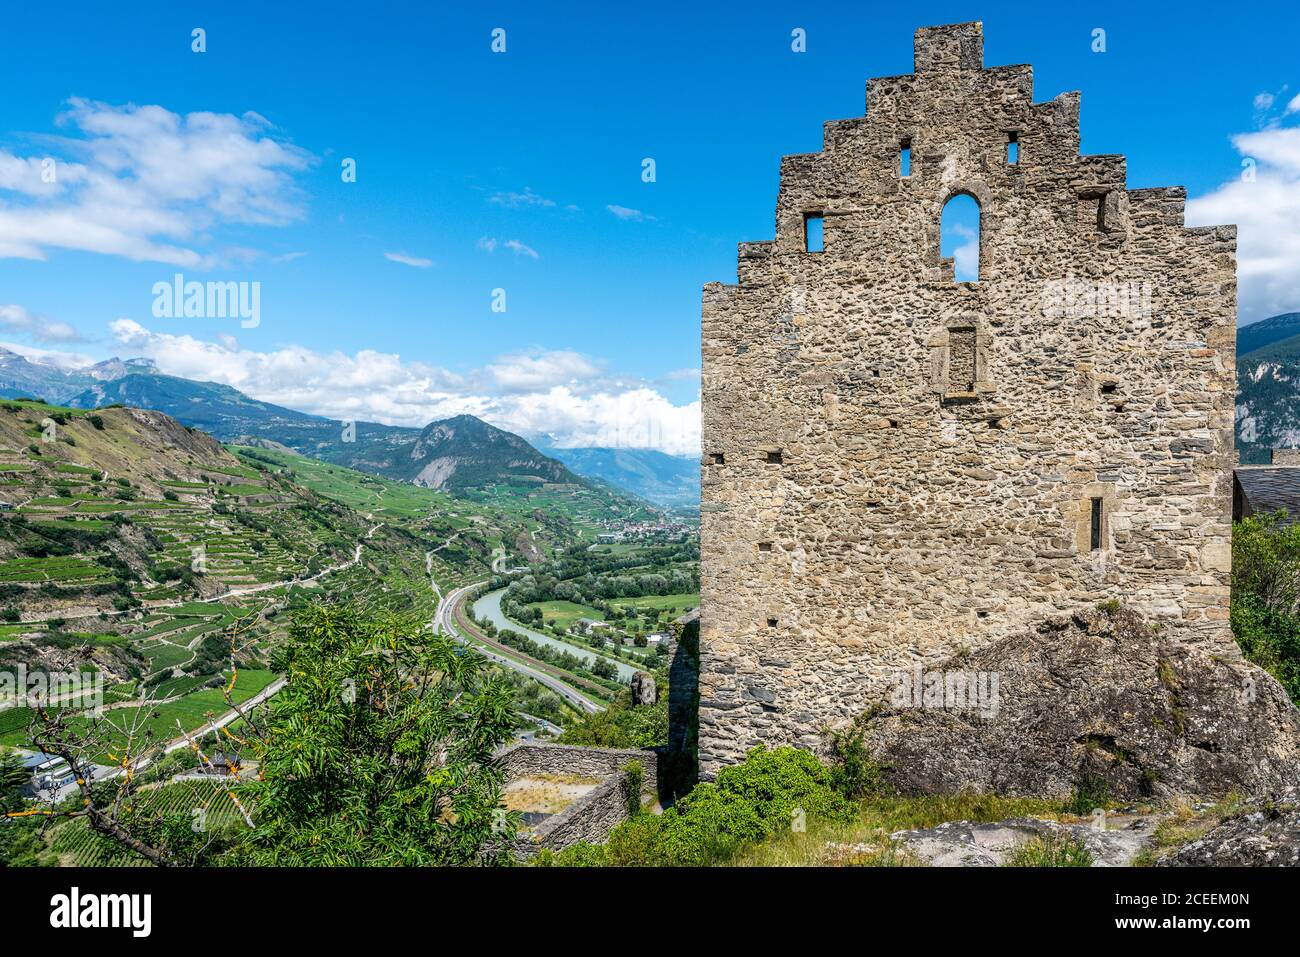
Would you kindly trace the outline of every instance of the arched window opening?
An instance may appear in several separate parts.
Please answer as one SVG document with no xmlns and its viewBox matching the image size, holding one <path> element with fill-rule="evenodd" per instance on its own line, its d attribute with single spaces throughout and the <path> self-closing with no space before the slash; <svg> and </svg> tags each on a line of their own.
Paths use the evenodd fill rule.
<svg viewBox="0 0 1300 957">
<path fill-rule="evenodd" d="M 974 198 L 965 194 L 958 194 L 947 201 L 941 215 L 940 240 L 940 257 L 953 261 L 954 279 L 958 282 L 975 282 L 979 280 L 980 228 L 980 206 Z"/>
</svg>

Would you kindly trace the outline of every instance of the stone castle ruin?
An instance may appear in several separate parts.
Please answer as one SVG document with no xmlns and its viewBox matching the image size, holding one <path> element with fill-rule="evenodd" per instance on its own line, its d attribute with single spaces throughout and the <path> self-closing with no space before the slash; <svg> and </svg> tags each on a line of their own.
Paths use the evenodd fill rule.
<svg viewBox="0 0 1300 957">
<path fill-rule="evenodd" d="M 782 158 L 774 240 L 739 245 L 737 285 L 708 284 L 703 295 L 703 483 L 700 759 L 706 777 L 759 743 L 816 746 L 822 727 L 851 717 L 885 694 L 900 674 L 979 649 L 1049 618 L 1115 598 L 1160 625 L 1163 639 L 1220 656 L 1239 656 L 1228 629 L 1235 376 L 1235 226 L 1184 227 L 1184 188 L 1127 189 L 1123 155 L 1079 155 L 1079 93 L 1035 104 L 1031 66 L 984 67 L 980 23 L 918 29 L 914 73 L 868 81 L 865 117 L 826 122 L 822 152 Z M 940 256 L 940 223 L 947 202 L 964 194 L 979 203 L 978 281 L 955 281 L 953 261 Z"/>
</svg>

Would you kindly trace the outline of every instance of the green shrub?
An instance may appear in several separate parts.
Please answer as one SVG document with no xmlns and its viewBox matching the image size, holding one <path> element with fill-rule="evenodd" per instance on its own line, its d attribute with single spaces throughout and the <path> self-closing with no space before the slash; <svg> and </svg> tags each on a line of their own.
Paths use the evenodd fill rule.
<svg viewBox="0 0 1300 957">
<path fill-rule="evenodd" d="M 1106 780 L 1096 772 L 1084 771 L 1076 782 L 1066 806 L 1066 812 L 1081 816 L 1089 815 L 1094 810 L 1107 807 L 1109 802 L 1109 790 Z"/>
<path fill-rule="evenodd" d="M 1234 595 L 1230 613 L 1232 631 L 1246 658 L 1274 676 L 1282 684 L 1293 701 L 1300 705 L 1300 616 L 1269 607 L 1260 596 L 1247 592 Z"/>
<path fill-rule="evenodd" d="M 1042 837 L 1036 837 L 1022 844 L 1014 850 L 1004 864 L 1009 867 L 1090 867 L 1093 863 L 1092 855 L 1082 843 L 1071 836 L 1050 833 Z"/>
<path fill-rule="evenodd" d="M 644 776 L 644 766 L 640 761 L 629 760 L 622 766 L 624 795 L 627 803 L 629 817 L 634 817 L 641 813 L 641 795 Z"/>
<path fill-rule="evenodd" d="M 750 751 L 744 762 L 721 770 L 715 783 L 702 783 L 661 815 L 639 815 L 613 828 L 602 851 L 582 844 L 535 861 L 542 866 L 703 866 L 726 862 L 747 846 L 791 829 L 794 824 L 815 820 L 847 821 L 855 817 L 855 809 L 832 787 L 830 771 L 809 752 L 787 747 L 769 751 L 761 746 Z"/>
<path fill-rule="evenodd" d="M 873 715 L 872 711 L 857 715 L 847 727 L 829 729 L 827 733 L 830 745 L 831 767 L 831 784 L 840 793 L 852 800 L 860 800 L 868 796 L 885 793 L 888 789 L 886 784 L 884 769 L 873 760 L 866 744 L 866 732 Z"/>
<path fill-rule="evenodd" d="M 661 746 L 667 744 L 669 725 L 666 693 L 653 705 L 631 706 L 630 691 L 621 690 L 609 707 L 599 712 L 586 716 L 566 729 L 559 739 L 559 743 L 612 748 L 640 748 Z"/>
</svg>

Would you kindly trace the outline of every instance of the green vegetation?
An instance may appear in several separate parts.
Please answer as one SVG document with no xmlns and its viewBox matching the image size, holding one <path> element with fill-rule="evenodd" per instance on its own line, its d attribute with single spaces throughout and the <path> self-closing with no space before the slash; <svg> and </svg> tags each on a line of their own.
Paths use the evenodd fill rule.
<svg viewBox="0 0 1300 957">
<path fill-rule="evenodd" d="M 1237 814 L 1249 803 L 1247 796 L 1237 793 L 1228 795 L 1209 808 L 1202 806 L 1193 807 L 1185 801 L 1174 807 L 1172 815 L 1157 823 L 1151 842 L 1133 860 L 1132 865 L 1142 867 L 1152 865 L 1160 858 L 1186 844 L 1198 839 L 1224 820 Z"/>
<path fill-rule="evenodd" d="M 526 605 L 530 609 L 536 609 L 541 612 L 541 623 L 552 625 L 566 632 L 578 619 L 585 618 L 600 620 L 604 614 L 598 609 L 568 601 L 548 601 Z"/>
<path fill-rule="evenodd" d="M 629 689 L 623 688 L 605 710 L 585 716 L 579 721 L 568 726 L 558 743 L 613 748 L 643 748 L 663 746 L 667 743 L 669 729 L 666 686 L 660 686 L 657 704 L 632 707 Z"/>
<path fill-rule="evenodd" d="M 854 800 L 861 800 L 867 796 L 882 793 L 886 788 L 885 770 L 872 759 L 866 741 L 867 727 L 875 712 L 860 712 L 845 728 L 831 728 L 828 733 L 830 754 L 832 765 L 831 775 L 832 785 L 847 797 Z"/>
<path fill-rule="evenodd" d="M 1045 836 L 1035 837 L 1018 846 L 1007 859 L 1005 867 L 1090 867 L 1093 863 L 1092 855 L 1082 843 L 1073 837 L 1052 833 Z"/>
<path fill-rule="evenodd" d="M 177 783 L 141 789 L 133 807 L 126 817 L 127 826 L 166 850 L 169 860 L 179 864 L 199 864 L 209 862 L 213 850 L 232 843 L 246 826 L 239 804 L 224 781 L 183 781 Z M 60 863 L 76 867 L 141 867 L 150 865 L 147 860 L 122 844 L 91 829 L 83 817 L 61 822 L 53 828 L 48 838 L 50 848 L 58 857 Z"/>
<path fill-rule="evenodd" d="M 727 863 L 745 849 L 788 832 L 806 827 L 809 821 L 848 823 L 854 816 L 854 806 L 831 787 L 829 770 L 808 752 L 792 748 L 769 750 L 759 747 L 749 752 L 744 762 L 722 769 L 715 783 L 701 783 L 664 814 L 640 814 L 614 828 L 604 845 L 579 844 L 555 854 L 544 853 L 536 860 L 540 866 L 704 866 Z"/>
<path fill-rule="evenodd" d="M 33 817 L 0 820 L 0 868 L 23 866 L 51 866 L 57 862 L 46 848 L 40 829 L 41 822 Z M 28 806 L 22 790 L 31 777 L 19 756 L 0 747 L 0 817 L 6 814 L 22 812 Z"/>
<path fill-rule="evenodd" d="M 1278 679 L 1294 702 L 1300 703 L 1300 525 L 1287 525 L 1285 512 L 1274 515 L 1250 517 L 1234 524 L 1232 599 L 1230 621 L 1233 632 L 1246 657 Z"/>
<path fill-rule="evenodd" d="M 390 617 L 375 621 L 352 608 L 313 606 L 297 617 L 278 663 L 291 682 L 271 703 L 253 751 L 263 778 L 248 789 L 258 808 L 259 824 L 231 853 L 236 862 L 271 865 L 428 865 L 473 863 L 493 831 L 503 778 L 489 758 L 510 737 L 514 726 L 509 686 L 485 675 L 481 657 L 461 654 L 449 639 L 426 637 L 422 623 Z M 431 768 L 427 757 L 436 752 L 444 758 Z"/>
</svg>

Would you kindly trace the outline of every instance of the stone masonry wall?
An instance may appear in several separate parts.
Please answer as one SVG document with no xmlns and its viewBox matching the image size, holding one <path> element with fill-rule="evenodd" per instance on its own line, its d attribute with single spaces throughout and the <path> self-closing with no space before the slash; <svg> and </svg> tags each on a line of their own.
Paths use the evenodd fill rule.
<svg viewBox="0 0 1300 957">
<path fill-rule="evenodd" d="M 523 835 L 500 845 L 519 859 L 527 859 L 543 849 L 559 850 L 580 842 L 603 843 L 613 828 L 630 817 L 623 768 L 630 761 L 638 761 L 643 767 L 641 794 L 655 796 L 658 786 L 658 753 L 652 749 L 609 749 L 535 743 L 524 743 L 507 748 L 498 755 L 497 761 L 509 780 L 536 774 L 570 774 L 603 778 L 602 783 L 557 814 L 541 823 L 532 834 Z"/>
<path fill-rule="evenodd" d="M 914 73 L 868 81 L 865 117 L 825 123 L 823 151 L 782 159 L 774 241 L 740 244 L 737 285 L 708 284 L 703 293 L 703 492 L 700 717 L 701 772 L 707 777 L 757 743 L 816 746 L 820 727 L 852 716 L 889 688 L 898 671 L 975 649 L 1054 614 L 1117 597 L 1161 624 L 1172 638 L 1235 656 L 1228 628 L 1235 363 L 1235 226 L 1185 228 L 1183 188 L 1127 189 L 1123 155 L 1079 156 L 1079 93 L 1034 104 L 1031 66 L 984 67 L 980 23 L 917 30 Z M 979 282 L 958 282 L 939 249 L 941 211 L 959 193 L 980 203 Z M 824 250 L 804 252 L 805 218 L 824 216 Z M 899 169 L 902 147 L 910 148 L 909 176 Z"/>
<path fill-rule="evenodd" d="M 654 749 L 616 749 L 532 742 L 510 746 L 497 755 L 498 764 L 509 779 L 535 774 L 570 774 L 603 778 L 621 773 L 623 766 L 630 761 L 639 761 L 643 766 L 643 790 L 651 794 L 656 793 L 658 754 Z"/>
</svg>

